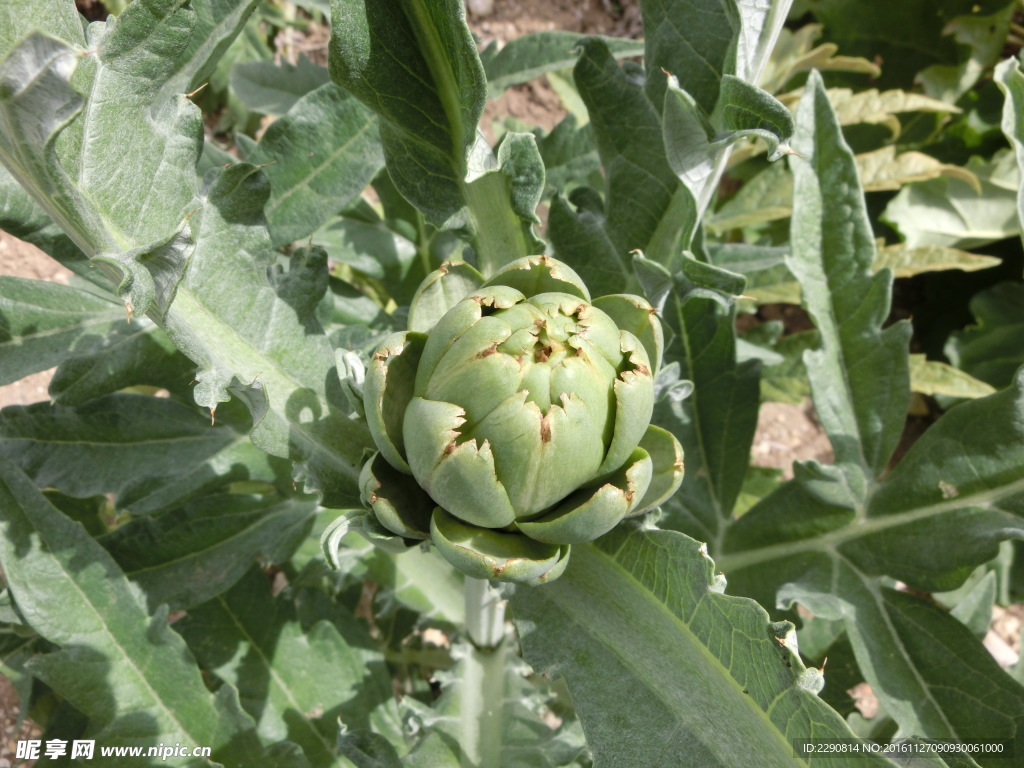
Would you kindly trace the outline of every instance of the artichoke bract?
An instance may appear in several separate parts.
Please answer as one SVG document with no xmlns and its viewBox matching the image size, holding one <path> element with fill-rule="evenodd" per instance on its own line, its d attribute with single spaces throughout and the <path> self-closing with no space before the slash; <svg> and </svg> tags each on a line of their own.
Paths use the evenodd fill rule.
<svg viewBox="0 0 1024 768">
<path fill-rule="evenodd" d="M 654 377 L 662 356 L 663 333 L 654 309 L 639 296 L 613 295 L 592 301 L 581 279 L 568 266 L 545 256 L 515 261 L 486 281 L 466 263 L 445 264 L 420 286 L 410 310 L 410 330 L 387 338 L 375 351 L 366 374 L 364 398 L 367 420 L 378 451 L 366 464 L 360 478 L 362 498 L 384 530 L 409 542 L 430 538 L 447 560 L 471 577 L 538 584 L 556 578 L 566 567 L 571 545 L 600 537 L 627 515 L 638 514 L 660 504 L 677 489 L 682 477 L 682 450 L 673 435 L 650 424 L 654 401 Z"/>
</svg>

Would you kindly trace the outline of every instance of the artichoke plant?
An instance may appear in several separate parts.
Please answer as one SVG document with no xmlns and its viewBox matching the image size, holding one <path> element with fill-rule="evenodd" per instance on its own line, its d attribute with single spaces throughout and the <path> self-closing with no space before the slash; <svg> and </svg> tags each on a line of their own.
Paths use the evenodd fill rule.
<svg viewBox="0 0 1024 768">
<path fill-rule="evenodd" d="M 475 578 L 539 584 L 557 578 L 567 566 L 571 545 L 600 537 L 627 515 L 638 514 L 663 502 L 677 489 L 682 477 L 682 449 L 672 434 L 650 424 L 654 400 L 654 378 L 662 355 L 663 333 L 654 309 L 639 296 L 615 295 L 592 300 L 580 277 L 564 264 L 545 256 L 516 260 L 486 281 L 468 263 L 445 264 L 420 286 L 410 310 L 410 330 L 390 336 L 374 352 L 366 376 L 363 396 L 367 420 L 378 451 L 364 466 L 360 480 L 362 499 L 380 524 L 373 538 L 400 537 L 406 544 L 429 538 L 452 565 Z"/>
</svg>

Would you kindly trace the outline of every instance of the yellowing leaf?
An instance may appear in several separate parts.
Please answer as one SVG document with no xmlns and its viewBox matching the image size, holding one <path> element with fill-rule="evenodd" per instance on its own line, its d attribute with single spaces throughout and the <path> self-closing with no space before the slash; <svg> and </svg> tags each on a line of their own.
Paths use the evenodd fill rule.
<svg viewBox="0 0 1024 768">
<path fill-rule="evenodd" d="M 865 191 L 897 190 L 906 183 L 924 181 L 941 176 L 949 176 L 967 182 L 979 195 L 982 190 L 977 176 L 966 168 L 943 163 L 929 155 L 920 152 L 910 151 L 896 155 L 896 146 L 890 145 L 878 150 L 855 156 L 858 172 Z"/>
<path fill-rule="evenodd" d="M 927 272 L 941 271 L 955 269 L 966 271 L 976 271 L 993 267 L 1001 263 L 1000 259 L 994 257 L 976 254 L 957 249 L 935 245 L 910 246 L 903 243 L 879 248 L 871 269 L 876 272 L 886 267 L 890 268 L 896 277 L 907 277 Z"/>
<path fill-rule="evenodd" d="M 880 75 L 881 70 L 879 66 L 865 58 L 835 55 L 840 48 L 834 43 L 827 43 L 814 47 L 814 43 L 822 34 L 822 24 L 809 24 L 795 31 L 783 29 L 761 82 L 761 86 L 770 93 L 778 92 L 794 74 L 815 69 L 822 71 L 841 71 L 867 74 L 873 77 Z"/>
<path fill-rule="evenodd" d="M 992 386 L 946 363 L 927 360 L 924 354 L 910 354 L 910 378 L 912 391 L 927 395 L 937 394 L 965 398 L 975 398 L 987 396 L 997 391 Z"/>
<path fill-rule="evenodd" d="M 896 115 L 911 112 L 958 113 L 962 110 L 951 104 L 926 96 L 895 89 L 881 92 L 876 89 L 855 92 L 851 89 L 841 88 L 832 88 L 827 90 L 827 94 L 841 125 L 868 124 L 879 124 L 888 127 L 894 138 L 900 134 L 900 124 Z M 803 92 L 803 88 L 780 96 L 779 100 L 793 108 Z"/>
</svg>

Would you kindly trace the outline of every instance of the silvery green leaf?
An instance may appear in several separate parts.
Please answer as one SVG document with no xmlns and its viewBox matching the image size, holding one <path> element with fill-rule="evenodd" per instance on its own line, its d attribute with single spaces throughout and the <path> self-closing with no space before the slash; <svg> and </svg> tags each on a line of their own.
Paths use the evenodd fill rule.
<svg viewBox="0 0 1024 768">
<path fill-rule="evenodd" d="M 249 110 L 264 114 L 280 116 L 286 114 L 299 99 L 330 81 L 327 68 L 311 63 L 305 55 L 300 55 L 297 64 L 283 62 L 279 65 L 268 61 L 240 62 L 233 67 L 230 80 L 232 90 Z"/>
<path fill-rule="evenodd" d="M 745 183 L 735 195 L 706 217 L 704 224 L 710 232 L 721 234 L 730 230 L 756 226 L 788 217 L 792 214 L 792 175 L 784 163 L 775 163 L 766 168 Z M 728 248 L 737 244 L 727 244 Z"/>
<path fill-rule="evenodd" d="M 535 214 L 528 204 L 535 194 L 522 190 L 538 185 L 543 189 L 543 169 L 536 148 L 514 139 L 498 160 L 476 130 L 486 97 L 486 78 L 472 36 L 465 22 L 465 7 L 459 0 L 432 2 L 417 0 L 399 4 L 369 2 L 365 0 L 334 0 L 332 7 L 333 34 L 330 42 L 329 69 L 332 79 L 370 107 L 380 118 L 380 136 L 388 172 L 397 190 L 439 228 L 457 230 L 469 237 L 483 273 L 489 274 L 518 257 L 537 253 L 536 242 L 529 228 Z"/>
<path fill-rule="evenodd" d="M 705 547 L 679 533 L 622 525 L 592 544 L 574 546 L 573 557 L 564 576 L 540 589 L 516 588 L 510 601 L 526 658 L 538 671 L 565 677 L 597 766 L 653 765 L 682 754 L 695 765 L 736 766 L 750 743 L 756 743 L 759 765 L 794 765 L 792 739 L 852 737 L 844 721 L 810 690 L 820 684 L 820 672 L 805 669 L 797 653 L 792 625 L 771 623 L 765 611 L 751 601 L 725 594 L 725 580 L 716 574 Z M 869 764 L 886 765 L 885 760 L 867 758 Z"/>
<path fill-rule="evenodd" d="M 257 561 L 267 565 L 285 562 L 305 536 L 318 506 L 312 498 L 288 498 L 272 495 L 227 493 L 214 494 L 162 514 L 135 518 L 98 540 L 115 559 L 127 577 L 142 588 L 151 607 L 167 604 L 173 610 L 188 610 L 227 591 Z"/>
<path fill-rule="evenodd" d="M 271 183 L 271 195 L 265 211 L 273 245 L 278 246 L 303 239 L 325 224 L 335 214 L 351 205 L 384 164 L 377 133 L 377 119 L 371 110 L 332 83 L 326 83 L 297 100 L 288 113 L 272 123 L 258 143 L 246 151 L 246 160 L 262 166 Z"/>
<path fill-rule="evenodd" d="M 804 354 L 816 408 L 839 462 L 847 461 L 862 466 L 869 479 L 881 473 L 899 439 L 909 396 L 909 378 L 906 357 L 911 328 L 905 321 L 882 329 L 889 307 L 892 277 L 888 271 L 870 274 L 875 255 L 874 237 L 864 204 L 855 166 L 819 77 L 812 73 L 798 112 L 799 131 L 793 144 L 801 156 L 792 158 L 790 165 L 794 176 L 794 211 L 792 219 L 792 252 L 785 263 L 801 283 L 803 300 L 822 338 L 822 349 Z M 844 190 L 848 202 L 840 206 L 834 203 L 839 190 Z"/>
<path fill-rule="evenodd" d="M 0 452 L 27 473 L 42 487 L 53 488 L 72 496 L 83 497 L 106 493 L 122 493 L 150 479 L 186 475 L 234 441 L 234 431 L 227 427 L 213 426 L 194 410 L 168 399 L 124 394 L 112 394 L 73 408 L 45 403 L 23 406 L 10 406 L 0 411 Z"/>
<path fill-rule="evenodd" d="M 966 167 L 980 182 L 981 194 L 967 181 L 945 176 L 905 186 L 889 203 L 882 217 L 899 231 L 908 246 L 935 245 L 964 249 L 972 249 L 991 242 L 1017 235 L 1021 230 L 1017 201 L 1020 173 L 1014 154 L 1007 149 L 995 153 L 989 160 L 976 156 L 971 158 Z"/>
<path fill-rule="evenodd" d="M 600 162 L 593 136 L 592 128 L 588 125 L 578 126 L 576 116 L 569 114 L 537 142 L 545 166 L 546 194 L 551 195 L 566 189 L 567 183 L 585 178 L 600 168 Z"/>
<path fill-rule="evenodd" d="M 273 259 L 262 213 L 269 189 L 259 170 L 245 164 L 212 171 L 202 192 L 193 171 L 201 146 L 202 124 L 197 110 L 181 94 L 163 98 L 160 94 L 188 40 L 194 20 L 189 9 L 147 1 L 132 4 L 118 19 L 89 27 L 95 54 L 82 58 L 73 47 L 37 32 L 16 46 L 0 68 L 19 83 L 0 97 L 0 128 L 8 140 L 0 144 L 0 159 L 86 254 L 114 267 L 112 275 L 133 312 L 142 313 L 148 301 L 175 345 L 199 365 L 195 400 L 210 409 L 228 399 L 227 388 L 231 383 L 255 410 L 253 441 L 269 452 L 297 460 L 299 477 L 310 487 L 327 491 L 336 503 L 353 498 L 359 460 L 369 435 L 328 405 L 326 383 L 332 376 L 333 354 L 324 336 L 308 334 L 309 322 L 277 297 L 264 272 Z M 134 178 L 151 180 L 145 194 L 126 192 L 109 176 L 130 163 Z M 90 107 L 83 112 L 83 97 L 68 83 L 73 74 Z M 218 323 L 236 328 L 228 346 Z M 228 270 L 235 275 L 230 283 L 217 278 Z M 115 136 L 115 142 L 90 137 Z"/>
<path fill-rule="evenodd" d="M 352 729 L 377 729 L 404 752 L 402 731 L 383 659 L 375 643 L 342 606 L 318 604 L 330 612 L 316 617 L 297 615 L 295 603 L 281 595 L 273 597 L 269 580 L 261 570 L 252 567 L 234 587 L 218 597 L 189 611 L 178 628 L 202 666 L 237 690 L 243 707 L 252 715 L 261 738 L 269 743 L 287 739 L 298 744 L 313 766 L 347 766 L 349 762 L 334 749 L 339 722 Z"/>
<path fill-rule="evenodd" d="M 79 525 L 70 521 L 48 502 L 25 475 L 5 459 L 0 459 L 0 527 L 0 558 L 8 585 L 21 611 L 29 617 L 33 628 L 61 650 L 37 655 L 31 662 L 31 671 L 88 717 L 97 740 L 108 746 L 171 743 L 199 744 L 212 747 L 214 759 L 228 767 L 259 763 L 264 757 L 252 720 L 239 706 L 238 691 L 227 685 L 217 694 L 209 693 L 182 639 L 168 626 L 166 608 L 151 616 L 114 561 Z M 123 717 L 126 705 L 145 713 L 149 725 L 142 739 L 133 718 Z M 131 758 L 109 764 L 129 765 Z"/>
<path fill-rule="evenodd" d="M 681 3 L 664 0 L 642 0 L 641 6 L 644 22 L 646 89 L 649 100 L 660 109 L 666 86 L 665 72 L 679 79 L 681 89 L 686 91 L 706 114 L 711 114 L 718 100 L 722 75 L 727 73 L 736 74 L 733 43 L 740 25 L 740 16 L 736 4 L 709 0 Z"/>
<path fill-rule="evenodd" d="M 258 0 L 206 0 L 194 4 L 193 8 L 196 14 L 196 21 L 188 44 L 176 63 L 175 72 L 164 86 L 165 93 L 170 94 L 191 92 L 205 85 L 213 73 L 215 67 L 243 29 L 258 4 Z"/>
<path fill-rule="evenodd" d="M 717 561 L 738 592 L 788 609 L 798 603 L 817 617 L 842 622 L 862 673 L 902 733 L 926 733 L 935 738 L 966 738 L 982 721 L 994 736 L 1013 738 L 1024 715 L 1024 689 L 1000 668 L 966 626 L 915 593 L 945 591 L 959 586 L 977 567 L 998 555 L 1001 540 L 1019 534 L 1024 486 L 1020 460 L 1024 381 L 1019 377 L 1009 389 L 953 407 L 914 444 L 903 460 L 880 479 L 902 427 L 908 399 L 905 333 L 896 325 L 880 330 L 889 310 L 889 277 L 884 271 L 871 277 L 873 242 L 852 160 L 818 78 L 813 75 L 798 114 L 798 150 L 807 157 L 791 160 L 795 178 L 792 255 L 787 263 L 797 277 L 822 341 L 821 349 L 804 354 L 816 410 L 832 442 L 838 464 L 796 463 L 794 480 L 768 494 L 729 528 Z M 906 584 L 910 592 L 891 589 L 894 580 Z M 982 718 L 972 702 L 986 701 Z"/>
<path fill-rule="evenodd" d="M 332 7 L 333 33 L 330 46 L 329 69 L 331 78 L 373 108 L 381 117 L 381 138 L 390 174 L 399 190 L 437 226 L 465 216 L 465 186 L 469 154 L 476 141 L 476 128 L 486 95 L 486 79 L 465 20 L 464 6 L 454 0 L 432 3 L 412 0 L 407 11 L 402 4 L 364 2 L 360 0 L 334 0 Z"/>
<path fill-rule="evenodd" d="M 659 114 L 645 94 L 641 74 L 632 64 L 619 65 L 601 39 L 588 39 L 581 42 L 582 53 L 574 70 L 574 78 L 589 112 L 598 149 L 606 175 L 605 206 L 608 236 L 622 259 L 633 249 L 645 250 L 649 258 L 664 263 L 674 255 L 680 236 L 694 227 L 692 207 L 679 190 L 679 183 L 668 164 L 662 139 Z M 558 233 L 550 235 L 558 250 Z"/>
<path fill-rule="evenodd" d="M 610 239 L 602 206 L 598 208 L 591 203 L 601 201 L 596 192 L 589 188 L 577 188 L 568 201 L 560 195 L 555 195 L 551 202 L 548 220 L 548 235 L 554 248 L 555 256 L 574 268 L 588 270 L 588 286 L 595 297 L 622 291 L 624 280 L 629 285 L 629 266 L 624 252 L 620 252 Z"/>
<path fill-rule="evenodd" d="M 509 41 L 498 51 L 492 55 L 483 54 L 485 71 L 487 76 L 489 97 L 494 99 L 510 86 L 527 82 L 549 72 L 571 68 L 576 62 L 577 54 L 574 49 L 585 36 L 580 34 L 558 30 L 527 34 Z M 616 58 L 638 57 L 644 55 L 644 43 L 635 40 L 601 37 Z"/>
</svg>

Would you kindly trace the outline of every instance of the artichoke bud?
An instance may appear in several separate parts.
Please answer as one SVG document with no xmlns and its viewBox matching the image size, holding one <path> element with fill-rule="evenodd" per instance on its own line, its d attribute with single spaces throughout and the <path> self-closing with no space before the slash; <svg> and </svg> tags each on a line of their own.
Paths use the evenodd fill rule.
<svg viewBox="0 0 1024 768">
<path fill-rule="evenodd" d="M 379 452 L 367 463 L 360 480 L 363 500 L 384 528 L 408 540 L 430 538 L 450 563 L 472 577 L 537 584 L 554 579 L 566 568 L 571 544 L 597 539 L 626 516 L 657 506 L 677 490 L 682 477 L 682 450 L 673 435 L 650 425 L 654 401 L 654 376 L 661 361 L 664 335 L 651 305 L 638 296 L 607 296 L 593 302 L 580 278 L 566 265 L 544 256 L 515 261 L 478 287 L 466 278 L 467 270 L 447 264 L 428 278 L 415 298 L 409 316 L 418 318 L 416 330 L 391 336 L 376 349 L 366 374 L 364 397 L 368 425 Z M 470 292 L 458 301 L 452 297 L 459 285 Z M 424 328 L 424 318 L 438 318 L 431 328 Z"/>
</svg>

